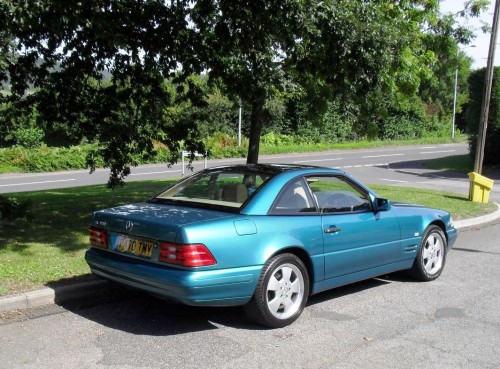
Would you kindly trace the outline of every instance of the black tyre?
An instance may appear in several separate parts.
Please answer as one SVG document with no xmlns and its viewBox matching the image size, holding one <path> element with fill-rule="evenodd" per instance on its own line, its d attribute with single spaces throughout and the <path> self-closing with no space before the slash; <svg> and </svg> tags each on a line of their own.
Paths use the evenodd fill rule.
<svg viewBox="0 0 500 369">
<path fill-rule="evenodd" d="M 286 326 L 295 321 L 301 314 L 306 304 L 309 292 L 309 278 L 307 270 L 300 258 L 292 254 L 281 254 L 275 256 L 268 260 L 264 267 L 253 296 L 249 303 L 244 306 L 245 311 L 250 318 L 257 323 L 272 328 L 278 328 Z"/>
<path fill-rule="evenodd" d="M 431 225 L 425 230 L 420 246 L 410 273 L 417 279 L 423 281 L 432 281 L 439 277 L 443 270 L 445 265 L 447 250 L 447 244 L 446 237 L 441 228 L 435 225 Z"/>
</svg>

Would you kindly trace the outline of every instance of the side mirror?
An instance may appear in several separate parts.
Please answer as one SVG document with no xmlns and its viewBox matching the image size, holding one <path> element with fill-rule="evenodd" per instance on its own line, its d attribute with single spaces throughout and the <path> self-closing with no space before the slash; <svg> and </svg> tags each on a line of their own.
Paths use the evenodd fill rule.
<svg viewBox="0 0 500 369">
<path fill-rule="evenodd" d="M 381 198 L 375 198 L 374 203 L 374 208 L 375 212 L 386 211 L 388 211 L 390 208 L 391 207 L 390 202 L 389 200 Z"/>
</svg>

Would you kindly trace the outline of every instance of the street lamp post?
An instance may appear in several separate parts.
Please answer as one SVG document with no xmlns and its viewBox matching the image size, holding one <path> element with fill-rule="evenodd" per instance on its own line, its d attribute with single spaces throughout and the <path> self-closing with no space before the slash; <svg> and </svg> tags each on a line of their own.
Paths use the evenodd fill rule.
<svg viewBox="0 0 500 369">
<path fill-rule="evenodd" d="M 457 44 L 456 63 L 455 77 L 454 90 L 453 106 L 452 121 L 452 125 L 451 138 L 454 139 L 455 137 L 455 124 L 456 106 L 457 96 L 458 82 L 459 62 L 458 58 L 460 49 Z"/>
<path fill-rule="evenodd" d="M 455 75 L 454 90 L 453 106 L 452 121 L 451 138 L 454 139 L 455 137 L 455 127 L 456 111 L 456 107 L 458 91 L 458 85 L 459 63 L 459 56 L 460 48 L 457 44 L 456 61 Z M 474 45 L 467 46 L 471 48 L 476 47 L 475 45 Z"/>
<path fill-rule="evenodd" d="M 238 147 L 242 146 L 241 145 L 241 132 L 242 114 L 242 101 L 240 97 L 239 102 L 239 115 L 238 132 Z"/>
</svg>

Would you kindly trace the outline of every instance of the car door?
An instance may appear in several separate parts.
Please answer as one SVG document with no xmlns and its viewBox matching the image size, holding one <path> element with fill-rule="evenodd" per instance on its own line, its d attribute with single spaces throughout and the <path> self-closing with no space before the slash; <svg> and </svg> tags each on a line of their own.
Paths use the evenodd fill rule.
<svg viewBox="0 0 500 369">
<path fill-rule="evenodd" d="M 390 210 L 386 211 L 374 212 L 368 193 L 345 176 L 337 175 L 308 177 L 307 182 L 321 214 L 324 243 L 325 271 L 325 279 L 327 279 L 374 268 L 395 262 L 398 258 L 400 247 L 400 227 L 397 219 Z"/>
</svg>

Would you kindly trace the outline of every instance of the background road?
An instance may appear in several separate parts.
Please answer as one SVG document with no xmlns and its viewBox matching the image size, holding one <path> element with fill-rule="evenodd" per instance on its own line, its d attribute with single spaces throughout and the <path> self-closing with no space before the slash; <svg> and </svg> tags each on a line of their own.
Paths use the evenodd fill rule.
<svg viewBox="0 0 500 369">
<path fill-rule="evenodd" d="M 313 153 L 288 154 L 284 155 L 265 155 L 260 157 L 260 163 L 281 163 L 304 164 L 341 168 L 366 183 L 374 183 L 398 185 L 406 185 L 410 184 L 415 187 L 441 188 L 445 190 L 467 194 L 469 185 L 466 175 L 444 176 L 438 172 L 422 169 L 419 163 L 423 160 L 447 156 L 463 155 L 468 153 L 468 146 L 465 142 L 460 144 L 421 145 L 357 150 L 341 150 Z M 34 174 L 6 174 L 0 175 L 0 193 L 4 193 L 39 190 L 81 186 L 95 184 L 104 184 L 108 181 L 109 170 L 101 169 L 92 174 L 85 170 Z M 180 163 L 170 167 L 164 164 L 146 165 L 134 168 L 126 181 L 153 179 L 178 178 L 182 176 L 182 167 Z M 245 159 L 208 160 L 208 167 L 238 163 L 244 163 Z M 198 171 L 204 167 L 204 162 L 201 160 L 194 163 L 194 170 Z M 185 175 L 191 174 L 189 170 L 185 169 Z"/>
<path fill-rule="evenodd" d="M 249 322 L 240 308 L 198 308 L 173 305 L 140 293 L 115 290 L 117 296 L 97 302 L 85 301 L 86 306 L 53 305 L 21 312 L 0 319 L 0 368 L 10 369 L 25 368 L 249 368 L 365 368 L 378 369 L 405 368 L 496 369 L 500 367 L 500 247 L 500 222 L 462 231 L 454 250 L 449 253 L 445 270 L 437 281 L 425 283 L 415 282 L 401 274 L 394 274 L 340 288 L 311 297 L 301 317 L 292 326 L 274 330 L 264 329 Z"/>
</svg>

